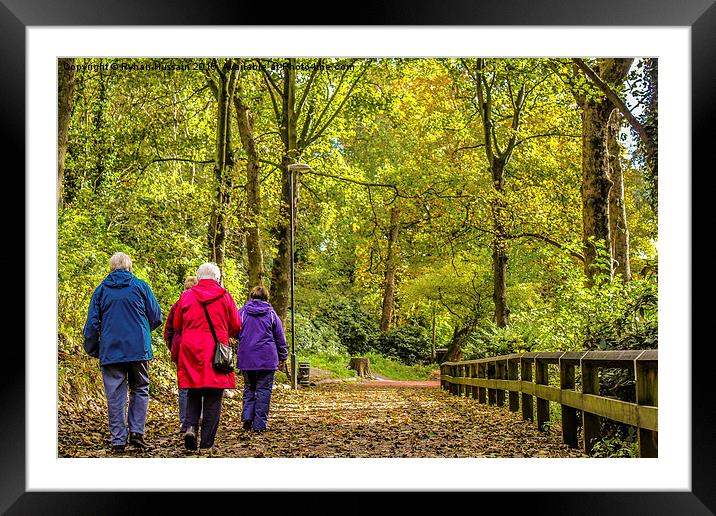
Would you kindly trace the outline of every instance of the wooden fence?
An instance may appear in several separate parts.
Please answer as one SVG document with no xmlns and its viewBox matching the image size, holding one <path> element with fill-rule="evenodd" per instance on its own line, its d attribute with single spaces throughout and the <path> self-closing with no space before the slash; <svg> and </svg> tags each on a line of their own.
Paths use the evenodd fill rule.
<svg viewBox="0 0 716 516">
<path fill-rule="evenodd" d="M 576 449 L 579 445 L 578 411 L 582 414 L 583 441 L 585 452 L 591 454 L 595 441 L 601 437 L 600 416 L 638 428 L 639 452 L 641 457 L 657 457 L 658 410 L 657 406 L 658 350 L 630 350 L 626 351 L 553 352 L 513 354 L 477 360 L 441 363 L 441 387 L 458 396 L 463 395 L 491 405 L 504 406 L 507 392 L 509 411 L 516 412 L 521 410 L 523 419 L 534 421 L 534 398 L 536 398 L 537 427 L 546 431 L 550 418 L 549 402 L 561 404 L 561 422 L 563 442 Z M 599 395 L 599 368 L 619 368 L 633 371 L 636 388 L 636 403 Z M 548 385 L 550 363 L 558 366 L 560 388 Z M 577 391 L 577 383 L 581 383 L 581 391 Z"/>
</svg>

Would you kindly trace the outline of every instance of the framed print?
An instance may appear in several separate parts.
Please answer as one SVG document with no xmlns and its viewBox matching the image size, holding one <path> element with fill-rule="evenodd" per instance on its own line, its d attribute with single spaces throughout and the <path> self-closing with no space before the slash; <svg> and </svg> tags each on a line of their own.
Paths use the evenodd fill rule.
<svg viewBox="0 0 716 516">
<path fill-rule="evenodd" d="M 527 505 L 538 512 L 594 514 L 710 514 L 716 511 L 713 390 L 707 341 L 692 338 L 692 321 L 708 320 L 708 303 L 691 301 L 691 277 L 709 272 L 710 267 L 697 268 L 691 242 L 700 236 L 691 225 L 711 218 L 690 215 L 700 191 L 692 187 L 693 170 L 711 170 L 706 155 L 712 146 L 716 47 L 716 8 L 711 0 L 690 0 L 677 8 L 670 2 L 609 1 L 591 5 L 558 5 L 550 1 L 476 4 L 460 1 L 449 7 L 432 3 L 360 4 L 350 23 L 319 22 L 305 11 L 278 16 L 254 5 L 237 7 L 220 2 L 191 3 L 150 2 L 134 9 L 124 3 L 98 7 L 90 2 L 4 1 L 0 8 L 0 45 L 3 69 L 11 71 L 1 85 L 4 155 L 18 158 L 13 179 L 24 177 L 25 209 L 25 298 L 25 349 L 8 347 L 8 364 L 15 364 L 6 376 L 2 403 L 8 416 L 0 445 L 2 477 L 0 508 L 10 514 L 118 513 L 130 507 L 149 507 L 151 498 L 178 508 L 207 499 L 209 491 L 240 491 L 220 494 L 223 502 L 238 496 L 275 496 L 280 506 L 293 507 L 306 491 L 366 491 L 358 497 L 374 491 L 400 491 L 423 506 L 439 510 L 452 495 L 468 506 L 493 502 Z M 365 459 L 256 459 L 98 458 L 58 456 L 56 394 L 57 363 L 55 335 L 57 282 L 55 233 L 42 233 L 58 219 L 54 206 L 56 155 L 47 143 L 56 142 L 56 96 L 56 59 L 68 56 L 94 58 L 192 58 L 233 55 L 244 57 L 448 57 L 464 55 L 505 57 L 558 56 L 655 56 L 664 61 L 659 76 L 659 133 L 662 145 L 660 155 L 659 234 L 669 245 L 660 246 L 659 336 L 674 346 L 662 350 L 663 372 L 660 426 L 665 438 L 658 459 L 596 459 L 582 470 L 558 459 L 529 460 L 511 459 L 391 459 L 383 463 Z M 8 279 L 15 279 L 12 255 L 8 263 Z M 17 209 L 13 207 L 7 222 L 17 220 Z"/>
</svg>

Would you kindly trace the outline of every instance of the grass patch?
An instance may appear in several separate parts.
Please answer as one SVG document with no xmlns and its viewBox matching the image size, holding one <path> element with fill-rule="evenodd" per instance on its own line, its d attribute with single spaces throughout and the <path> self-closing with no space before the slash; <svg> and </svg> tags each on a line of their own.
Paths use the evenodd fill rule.
<svg viewBox="0 0 716 516">
<path fill-rule="evenodd" d="M 437 364 L 423 365 L 406 365 L 394 359 L 384 357 L 374 352 L 370 352 L 361 356 L 369 357 L 371 372 L 396 380 L 429 380 L 432 371 L 439 368 Z M 355 377 L 355 371 L 347 367 L 350 360 L 350 355 L 329 353 L 298 355 L 297 362 L 310 362 L 311 367 L 325 370 L 331 373 L 333 378 L 348 378 Z M 277 372 L 274 380 L 278 382 L 291 383 L 284 373 Z"/>
<path fill-rule="evenodd" d="M 349 378 L 355 376 L 355 371 L 347 368 L 349 361 L 349 357 L 339 354 L 324 353 L 324 354 L 299 355 L 297 359 L 298 363 L 303 362 L 310 362 L 311 367 L 322 369 L 329 371 L 337 378 Z"/>
<path fill-rule="evenodd" d="M 421 365 L 407 365 L 395 360 L 371 352 L 364 355 L 370 359 L 370 367 L 372 372 L 396 380 L 428 380 L 433 370 L 439 368 L 437 364 Z"/>
</svg>

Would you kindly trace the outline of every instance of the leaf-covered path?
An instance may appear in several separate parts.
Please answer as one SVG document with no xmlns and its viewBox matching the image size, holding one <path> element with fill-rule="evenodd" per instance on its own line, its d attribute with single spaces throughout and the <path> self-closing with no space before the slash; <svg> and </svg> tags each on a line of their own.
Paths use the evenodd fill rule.
<svg viewBox="0 0 716 516">
<path fill-rule="evenodd" d="M 471 399 L 457 397 L 440 390 L 437 381 L 424 382 L 366 381 L 328 383 L 294 391 L 279 388 L 274 390 L 268 432 L 257 434 L 242 430 L 240 418 L 241 396 L 226 397 L 214 451 L 210 455 L 216 457 L 543 457 L 583 457 L 581 453 L 565 446 L 556 432 L 541 434 L 535 426 L 503 408 L 482 405 Z M 105 410 L 101 405 L 98 410 L 76 412 L 60 411 L 59 456 L 64 457 L 111 457 Z M 186 457 L 182 436 L 178 432 L 178 411 L 174 403 L 150 399 L 146 438 L 154 447 L 149 451 L 142 452 L 128 448 L 123 456 L 164 457 Z"/>
</svg>

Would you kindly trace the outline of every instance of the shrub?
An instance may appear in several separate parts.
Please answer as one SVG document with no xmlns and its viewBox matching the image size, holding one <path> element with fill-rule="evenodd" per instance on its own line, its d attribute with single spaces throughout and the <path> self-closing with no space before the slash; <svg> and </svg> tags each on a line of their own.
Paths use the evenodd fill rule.
<svg viewBox="0 0 716 516">
<path fill-rule="evenodd" d="M 347 354 L 346 346 L 342 343 L 340 338 L 335 329 L 323 319 L 312 319 L 301 313 L 296 313 L 295 317 L 296 335 L 296 348 L 303 354 L 318 354 L 322 353 L 331 354 Z M 286 337 L 290 347 L 290 331 Z"/>
<path fill-rule="evenodd" d="M 380 335 L 376 343 L 376 350 L 384 356 L 393 357 L 406 364 L 427 363 L 431 360 L 431 340 L 425 328 L 415 325 L 407 325 L 392 329 Z"/>
<path fill-rule="evenodd" d="M 337 336 L 350 355 L 364 354 L 375 347 L 378 336 L 378 327 L 372 316 L 355 301 L 337 301 L 322 309 L 314 320 L 319 324 L 332 327 Z"/>
</svg>

